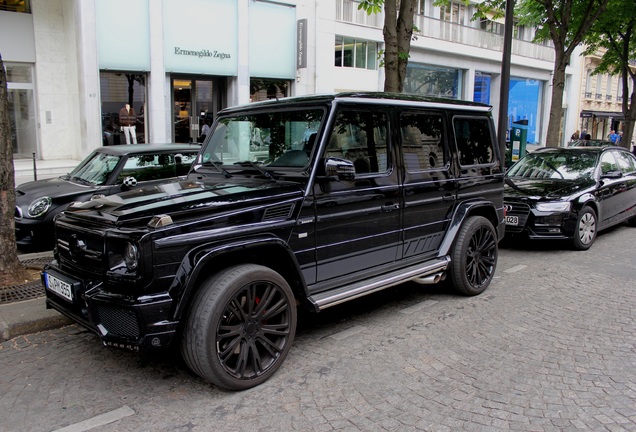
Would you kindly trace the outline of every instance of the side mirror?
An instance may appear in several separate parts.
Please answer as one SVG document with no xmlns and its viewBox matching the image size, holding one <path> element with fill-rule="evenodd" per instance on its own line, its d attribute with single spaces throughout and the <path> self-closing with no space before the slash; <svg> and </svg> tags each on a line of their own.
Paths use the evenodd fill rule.
<svg viewBox="0 0 636 432">
<path fill-rule="evenodd" d="M 615 170 L 613 171 L 609 171 L 601 175 L 601 179 L 617 179 L 622 178 L 623 175 L 621 171 Z"/>
<path fill-rule="evenodd" d="M 336 158 L 327 158 L 324 162 L 325 175 L 330 178 L 334 178 L 339 181 L 344 180 L 355 180 L 355 168 L 353 162 L 346 159 Z"/>
</svg>

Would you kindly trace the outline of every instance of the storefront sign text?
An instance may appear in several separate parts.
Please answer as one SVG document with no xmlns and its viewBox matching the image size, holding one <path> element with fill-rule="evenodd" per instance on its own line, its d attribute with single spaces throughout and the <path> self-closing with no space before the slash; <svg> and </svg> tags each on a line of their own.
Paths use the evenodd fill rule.
<svg viewBox="0 0 636 432">
<path fill-rule="evenodd" d="M 225 53 L 214 50 L 212 51 L 206 49 L 194 51 L 195 50 L 185 50 L 175 46 L 174 50 L 174 54 L 177 55 L 195 56 L 200 58 L 207 57 L 217 58 L 221 60 L 230 59 L 231 57 L 230 53 Z"/>
</svg>

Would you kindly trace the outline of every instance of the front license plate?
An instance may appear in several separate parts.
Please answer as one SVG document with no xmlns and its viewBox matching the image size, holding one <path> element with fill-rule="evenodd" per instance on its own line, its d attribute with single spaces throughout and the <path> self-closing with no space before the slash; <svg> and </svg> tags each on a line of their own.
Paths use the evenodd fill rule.
<svg viewBox="0 0 636 432">
<path fill-rule="evenodd" d="M 505 219 L 505 223 L 508 225 L 518 225 L 519 223 L 519 221 L 518 216 L 506 216 Z"/>
<path fill-rule="evenodd" d="M 53 292 L 58 295 L 72 302 L 73 298 L 72 288 L 70 284 L 48 273 L 45 273 L 46 287 L 48 290 Z"/>
</svg>

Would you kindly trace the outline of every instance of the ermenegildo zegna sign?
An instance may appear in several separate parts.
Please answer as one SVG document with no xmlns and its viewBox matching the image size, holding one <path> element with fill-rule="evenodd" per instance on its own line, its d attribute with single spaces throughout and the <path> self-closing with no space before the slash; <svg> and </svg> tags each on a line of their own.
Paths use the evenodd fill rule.
<svg viewBox="0 0 636 432">
<path fill-rule="evenodd" d="M 206 49 L 200 50 L 191 50 L 183 49 L 179 47 L 174 47 L 174 54 L 177 55 L 192 56 L 201 58 L 206 57 L 217 58 L 221 60 L 232 59 L 231 54 L 227 53 L 220 52 L 216 50 L 211 51 Z"/>
</svg>

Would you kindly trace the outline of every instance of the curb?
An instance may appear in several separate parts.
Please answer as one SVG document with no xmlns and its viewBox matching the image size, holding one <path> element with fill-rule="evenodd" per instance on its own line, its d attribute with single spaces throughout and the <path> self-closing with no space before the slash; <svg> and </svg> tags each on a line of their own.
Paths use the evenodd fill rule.
<svg viewBox="0 0 636 432">
<path fill-rule="evenodd" d="M 3 342 L 23 335 L 61 327 L 73 323 L 70 319 L 56 311 L 52 309 L 46 309 L 45 302 L 45 297 L 0 305 L 0 341 Z"/>
<path fill-rule="evenodd" d="M 7 341 L 23 335 L 61 327 L 73 323 L 70 319 L 56 311 L 52 309 L 46 309 L 45 301 L 45 297 L 38 297 L 38 298 L 8 303 L 6 304 L 0 304 L 0 341 Z M 41 253 L 25 254 L 19 255 L 20 261 L 32 260 L 52 257 L 52 252 L 43 252 Z"/>
</svg>

